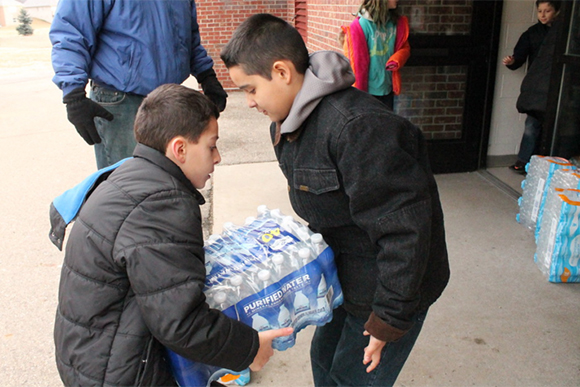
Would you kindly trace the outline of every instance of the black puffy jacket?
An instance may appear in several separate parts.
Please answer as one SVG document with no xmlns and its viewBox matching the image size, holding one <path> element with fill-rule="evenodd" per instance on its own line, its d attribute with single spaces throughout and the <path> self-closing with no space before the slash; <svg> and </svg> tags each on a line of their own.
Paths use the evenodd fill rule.
<svg viewBox="0 0 580 387">
<path fill-rule="evenodd" d="M 176 385 L 168 366 L 164 346 L 192 360 L 235 370 L 246 369 L 257 353 L 259 342 L 257 332 L 242 323 L 230 319 L 217 310 L 208 309 L 203 292 L 205 271 L 200 209 L 203 199 L 175 164 L 160 153 L 143 145 L 138 145 L 133 158 L 123 164 L 95 189 L 83 206 L 70 233 L 60 281 L 59 301 L 54 330 L 57 366 L 64 384 L 68 386 L 167 386 Z"/>
<path fill-rule="evenodd" d="M 534 62 L 530 65 L 521 85 L 520 94 L 516 103 L 516 107 L 519 113 L 524 113 L 532 116 L 543 122 L 545 116 L 547 105 L 554 53 L 558 30 L 557 26 L 560 21 L 556 20 L 549 29 L 539 48 Z"/>
<path fill-rule="evenodd" d="M 514 64 L 506 66 L 511 70 L 515 70 L 521 67 L 524 63 L 528 62 L 528 68 L 532 65 L 538 54 L 541 45 L 550 28 L 550 27 L 539 22 L 538 22 L 527 29 L 520 37 L 517 42 L 513 52 Z"/>
</svg>

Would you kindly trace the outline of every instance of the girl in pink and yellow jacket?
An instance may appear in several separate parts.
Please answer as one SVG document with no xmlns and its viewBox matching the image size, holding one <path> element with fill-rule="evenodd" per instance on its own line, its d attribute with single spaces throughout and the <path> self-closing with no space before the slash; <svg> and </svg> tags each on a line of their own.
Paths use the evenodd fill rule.
<svg viewBox="0 0 580 387">
<path fill-rule="evenodd" d="M 354 86 L 373 95 L 384 103 L 392 110 L 393 106 L 394 95 L 399 95 L 401 90 L 401 82 L 399 70 L 403 67 L 410 55 L 410 47 L 408 42 L 409 30 L 408 19 L 404 16 L 399 16 L 397 10 L 397 0 L 363 0 L 357 17 L 349 26 L 342 26 L 341 38 L 344 53 L 349 59 L 354 72 L 356 80 Z"/>
</svg>

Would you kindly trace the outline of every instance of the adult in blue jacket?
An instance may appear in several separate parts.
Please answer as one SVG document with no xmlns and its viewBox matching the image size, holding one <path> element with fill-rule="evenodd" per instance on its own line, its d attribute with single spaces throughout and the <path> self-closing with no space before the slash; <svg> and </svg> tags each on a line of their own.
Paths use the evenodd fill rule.
<svg viewBox="0 0 580 387">
<path fill-rule="evenodd" d="M 134 118 L 143 97 L 160 85 L 170 83 L 180 84 L 192 74 L 198 80 L 204 92 L 218 107 L 221 112 L 225 109 L 227 95 L 219 82 L 213 69 L 213 61 L 201 43 L 194 0 L 84 0 L 60 0 L 51 27 L 49 36 L 52 44 L 52 63 L 55 73 L 53 81 L 63 92 L 63 101 L 66 105 L 68 118 L 81 136 L 90 145 L 94 145 L 98 169 L 111 165 L 124 158 L 131 156 L 136 144 L 133 133 Z M 90 99 L 86 97 L 85 87 L 90 80 Z"/>
</svg>

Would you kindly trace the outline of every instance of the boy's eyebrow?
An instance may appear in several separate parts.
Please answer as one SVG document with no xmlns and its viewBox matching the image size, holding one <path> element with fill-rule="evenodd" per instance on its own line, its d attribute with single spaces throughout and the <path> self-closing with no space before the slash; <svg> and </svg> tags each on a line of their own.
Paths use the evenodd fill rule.
<svg viewBox="0 0 580 387">
<path fill-rule="evenodd" d="M 243 90 L 249 87 L 250 85 L 248 84 L 247 84 L 240 86 L 239 89 L 242 90 Z"/>
</svg>

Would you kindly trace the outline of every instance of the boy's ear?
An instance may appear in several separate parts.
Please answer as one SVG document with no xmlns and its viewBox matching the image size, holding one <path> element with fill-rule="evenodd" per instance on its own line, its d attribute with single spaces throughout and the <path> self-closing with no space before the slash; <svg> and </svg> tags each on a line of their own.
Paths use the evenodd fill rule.
<svg viewBox="0 0 580 387">
<path fill-rule="evenodd" d="M 171 140 L 167 146 L 166 151 L 166 156 L 175 162 L 181 163 L 185 162 L 185 158 L 187 145 L 187 142 L 183 136 L 177 136 Z"/>
<path fill-rule="evenodd" d="M 294 77 L 295 68 L 291 61 L 283 60 L 278 60 L 273 63 L 272 68 L 272 79 L 276 78 L 283 81 L 288 84 L 290 84 Z"/>
</svg>

